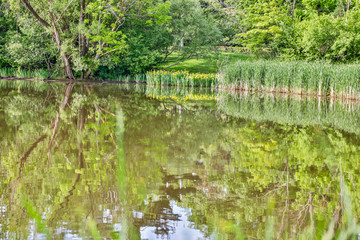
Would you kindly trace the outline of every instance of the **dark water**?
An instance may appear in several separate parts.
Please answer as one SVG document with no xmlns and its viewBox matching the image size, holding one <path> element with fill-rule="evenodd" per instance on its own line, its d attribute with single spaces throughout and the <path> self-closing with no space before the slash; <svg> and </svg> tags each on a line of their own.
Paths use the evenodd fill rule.
<svg viewBox="0 0 360 240">
<path fill-rule="evenodd" d="M 360 159 L 360 120 L 358 104 L 272 96 L 232 95 L 204 90 L 158 88 L 111 85 L 79 85 L 72 88 L 65 85 L 53 84 L 37 90 L 23 89 L 1 89 L 0 94 L 0 239 L 238 239 L 316 239 L 333 233 L 338 237 L 356 236 L 358 232 L 357 219 L 359 213 Z"/>
</svg>

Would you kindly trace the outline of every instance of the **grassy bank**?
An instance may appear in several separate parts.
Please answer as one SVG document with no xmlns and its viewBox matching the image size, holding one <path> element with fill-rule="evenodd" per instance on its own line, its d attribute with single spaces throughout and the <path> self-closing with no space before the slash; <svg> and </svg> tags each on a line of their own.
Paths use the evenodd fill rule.
<svg viewBox="0 0 360 240">
<path fill-rule="evenodd" d="M 166 70 L 171 71 L 187 71 L 191 73 L 205 73 L 209 74 L 218 72 L 220 66 L 226 64 L 233 64 L 239 61 L 244 61 L 251 60 L 255 57 L 252 55 L 222 50 L 219 50 L 218 52 L 207 55 L 209 56 L 194 57 L 181 62 L 174 66 L 168 67 L 181 60 L 181 56 L 176 53 L 169 57 L 168 58 L 166 63 L 162 63 L 155 67 L 156 70 L 163 70 L 167 68 Z"/>
<path fill-rule="evenodd" d="M 298 94 L 336 97 L 350 99 L 360 99 L 360 67 L 355 64 L 330 64 L 315 62 L 310 63 L 302 61 L 286 62 L 258 60 L 256 61 L 243 61 L 232 65 L 228 65 L 222 68 L 218 75 L 218 87 L 226 89 L 234 89 L 248 91 L 277 92 L 294 93 Z"/>
</svg>

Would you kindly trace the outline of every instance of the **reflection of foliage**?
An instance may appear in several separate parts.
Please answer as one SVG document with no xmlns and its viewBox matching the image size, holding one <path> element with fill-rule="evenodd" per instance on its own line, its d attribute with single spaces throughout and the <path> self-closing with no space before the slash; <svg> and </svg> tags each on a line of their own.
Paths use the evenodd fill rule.
<svg viewBox="0 0 360 240">
<path fill-rule="evenodd" d="M 199 187 L 207 194 L 198 196 L 190 196 L 188 206 L 199 210 L 203 216 L 207 216 L 206 222 L 216 228 L 220 227 L 223 234 L 228 233 L 230 238 L 234 237 L 231 232 L 232 225 L 240 222 L 247 236 L 261 238 L 265 235 L 264 231 L 266 218 L 264 217 L 269 199 L 274 196 L 277 202 L 277 206 L 273 214 L 277 216 L 275 224 L 276 232 L 280 234 L 293 226 L 298 226 L 286 234 L 296 234 L 289 238 L 295 238 L 306 224 L 308 219 L 317 222 L 317 236 L 322 236 L 331 217 L 340 222 L 344 213 L 340 196 L 343 191 L 339 186 L 343 177 L 347 184 L 356 188 L 360 180 L 358 176 L 359 167 L 355 160 L 359 158 L 360 149 L 357 145 L 358 138 L 354 141 L 347 138 L 339 132 L 330 128 L 312 127 L 301 127 L 266 123 L 251 123 L 240 124 L 240 128 L 234 129 L 235 124 L 231 124 L 229 128 L 225 128 L 221 137 L 222 148 L 231 154 L 222 158 L 222 168 L 215 175 L 207 174 L 207 178 L 212 180 L 212 186 L 203 184 Z M 209 154 L 205 159 L 205 168 L 210 170 L 219 167 L 219 161 Z M 358 209 L 359 196 L 355 190 L 352 194 L 352 199 L 355 204 L 354 209 Z M 193 218 L 200 226 L 204 225 L 204 219 Z M 227 202 L 226 206 L 210 199 L 214 198 L 221 199 L 221 202 Z M 194 197 L 196 202 L 206 202 L 199 207 L 194 205 Z"/>
<path fill-rule="evenodd" d="M 36 95 L 17 92 L 11 92 L 6 96 L 2 97 L 2 109 L 6 117 L 7 131 L 3 132 L 3 137 L 1 143 L 1 158 L 0 167 L 5 170 L 3 177 L 7 180 L 2 182 L 0 189 L 1 202 L 9 200 L 12 206 L 15 202 L 19 193 L 29 196 L 29 199 L 40 213 L 46 213 L 47 224 L 51 228 L 60 223 L 72 222 L 76 224 L 67 228 L 78 229 L 81 224 L 80 219 L 87 215 L 82 209 L 91 209 L 92 213 L 95 209 L 93 200 L 84 203 L 80 200 L 86 196 L 92 198 L 93 193 L 109 187 L 101 183 L 109 183 L 109 176 L 112 171 L 112 153 L 117 146 L 106 141 L 111 138 L 111 134 L 114 121 L 105 121 L 113 117 L 109 114 L 101 113 L 95 114 L 94 99 L 87 100 L 86 96 L 81 90 L 75 94 L 85 96 L 72 98 L 74 105 L 62 114 L 59 132 L 54 142 L 54 146 L 49 155 L 48 164 L 44 164 L 47 158 L 46 134 L 50 133 L 51 122 L 56 117 L 54 98 L 55 91 L 48 93 L 49 100 L 45 100 L 46 95 L 34 97 Z M 22 215 L 21 206 L 15 204 L 9 212 L 10 216 L 19 216 L 10 218 L 9 224 L 1 223 L 6 227 L 1 231 L 5 232 L 9 230 L 14 231 L 16 222 L 20 220 L 23 224 L 21 238 L 26 238 L 29 229 L 28 222 Z M 37 137 L 45 133 L 44 137 L 31 147 L 28 155 L 19 164 L 18 160 Z M 97 124 L 97 128 L 90 124 L 86 125 L 88 131 L 83 131 L 86 122 Z M 61 90 L 57 84 L 54 90 Z M 74 210 L 79 214 L 70 214 Z M 98 121 L 94 120 L 97 115 Z M 11 228 L 6 230 L 7 225 Z M 91 115 L 95 117 L 86 118 Z"/>
<path fill-rule="evenodd" d="M 239 118 L 260 121 L 270 121 L 282 124 L 309 125 L 325 125 L 332 126 L 338 129 L 357 134 L 360 133 L 358 109 L 360 105 L 354 102 L 345 102 L 329 100 L 322 101 L 316 98 L 302 98 L 290 97 L 286 95 L 282 96 L 278 96 L 255 94 L 230 94 L 220 93 L 218 97 L 218 108 L 228 115 Z"/>
<path fill-rule="evenodd" d="M 217 74 L 190 73 L 187 71 L 168 71 L 160 70 L 158 71 L 151 71 L 146 73 L 146 78 L 147 84 L 152 85 L 170 85 L 180 87 L 213 87 L 217 82 Z"/>
<path fill-rule="evenodd" d="M 321 118 L 324 122 L 310 119 L 311 110 L 303 119 L 309 119 L 304 126 L 295 110 L 302 109 L 302 113 L 308 112 L 300 103 L 287 100 L 273 100 L 276 104 L 271 108 L 271 100 L 261 98 L 238 102 L 222 97 L 218 106 L 225 114 L 217 110 L 214 101 L 178 101 L 167 96 L 187 97 L 205 95 L 213 98 L 212 91 L 191 89 L 187 93 L 184 89 L 154 88 L 133 90 L 127 86 L 112 85 L 108 87 L 80 86 L 74 88 L 68 105 L 61 113 L 59 127 L 52 148 L 48 146 L 57 109 L 57 101 L 61 103 L 64 86 L 55 84 L 53 90 L 37 96 L 27 92 L 1 91 L 0 126 L 0 206 L 6 206 L 4 217 L 0 219 L 1 232 L 22 238 L 26 238 L 34 224 L 29 216 L 25 215 L 20 199 L 24 194 L 33 205 L 33 209 L 49 229 L 50 234 L 57 234 L 55 229 L 64 228 L 79 236 L 90 236 L 92 231 L 106 238 L 121 238 L 125 224 L 129 227 L 127 234 L 139 238 L 142 227 L 153 227 L 159 236 L 166 236 L 177 230 L 173 227 L 182 218 L 173 208 L 173 203 L 182 208 L 189 209 L 188 220 L 208 238 L 233 239 L 245 236 L 261 239 L 265 236 L 268 214 L 273 220 L 273 230 L 278 238 L 295 238 L 308 226 L 316 226 L 315 233 L 319 236 L 323 236 L 332 217 L 336 228 L 353 219 L 346 216 L 344 209 L 344 185 L 349 186 L 355 216 L 359 215 L 359 195 L 356 190 L 360 183 L 358 158 L 360 154 L 359 139 L 350 128 L 341 128 L 353 133 L 337 130 L 330 126 L 321 126 L 322 123 L 330 123 L 332 118 Z M 320 112 L 318 116 L 337 116 L 337 110 L 328 110 L 327 115 Z M 275 207 L 269 212 L 268 205 L 270 200 L 275 200 Z M 311 109 L 315 108 L 311 102 L 305 102 Z M 344 112 L 340 105 L 336 105 L 338 111 Z M 149 95 L 160 96 L 154 100 Z M 122 129 L 120 119 L 125 121 Z"/>
</svg>

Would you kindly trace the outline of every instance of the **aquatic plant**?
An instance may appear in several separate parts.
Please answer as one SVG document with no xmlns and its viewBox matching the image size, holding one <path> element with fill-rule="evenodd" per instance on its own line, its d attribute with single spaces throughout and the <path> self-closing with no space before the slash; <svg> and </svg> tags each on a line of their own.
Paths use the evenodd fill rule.
<svg viewBox="0 0 360 240">
<path fill-rule="evenodd" d="M 287 62 L 264 60 L 259 60 L 255 61 L 242 61 L 232 65 L 225 66 L 219 70 L 219 87 L 225 89 L 234 89 L 246 91 L 279 92 L 294 93 L 304 95 L 309 95 L 326 96 L 350 99 L 358 99 L 360 96 L 360 68 L 354 64 L 333 64 L 317 62 L 311 62 L 297 61 Z"/>
<path fill-rule="evenodd" d="M 36 69 L 32 70 L 24 69 L 18 68 L 20 69 L 8 68 L 3 68 L 1 69 L 0 70 L 0 77 L 6 78 L 7 77 L 25 78 L 38 79 L 40 80 L 47 79 L 50 77 L 49 72 L 43 69 Z"/>
<path fill-rule="evenodd" d="M 189 71 L 167 71 L 161 70 L 157 71 L 153 70 L 155 71 L 150 71 L 146 73 L 146 80 L 147 84 L 152 85 L 168 85 L 182 87 L 215 87 L 217 83 L 217 74 L 192 73 L 187 72 Z"/>
<path fill-rule="evenodd" d="M 1 68 L 0 71 L 0 77 L 10 77 L 15 76 L 15 70 L 12 68 Z"/>
</svg>

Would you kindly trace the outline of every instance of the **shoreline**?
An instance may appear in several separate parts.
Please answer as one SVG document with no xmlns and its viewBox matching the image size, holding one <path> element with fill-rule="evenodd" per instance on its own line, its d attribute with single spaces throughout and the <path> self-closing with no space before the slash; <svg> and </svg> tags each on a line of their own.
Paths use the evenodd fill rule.
<svg viewBox="0 0 360 240">
<path fill-rule="evenodd" d="M 272 90 L 246 89 L 239 86 L 234 86 L 236 87 L 230 85 L 225 87 L 221 85 L 208 87 L 192 86 L 181 86 L 170 84 L 150 84 L 146 82 L 140 82 L 130 81 L 128 82 L 112 80 L 83 80 L 79 79 L 74 81 L 67 79 L 44 79 L 28 78 L 10 77 L 6 77 L 0 76 L 0 81 L 2 80 L 12 82 L 20 81 L 29 82 L 59 83 L 64 83 L 97 84 L 111 84 L 134 85 L 144 85 L 156 87 L 192 88 L 205 89 L 215 89 L 219 91 L 227 92 L 233 94 L 263 94 L 275 96 L 291 96 L 303 98 L 316 98 L 320 100 L 326 100 L 348 102 L 360 102 L 360 95 L 358 98 L 354 97 L 344 96 L 334 94 L 334 95 L 327 94 L 325 95 L 316 93 L 309 91 L 305 92 L 297 90 L 298 91 L 286 90 L 280 90 L 282 91 Z"/>
</svg>

